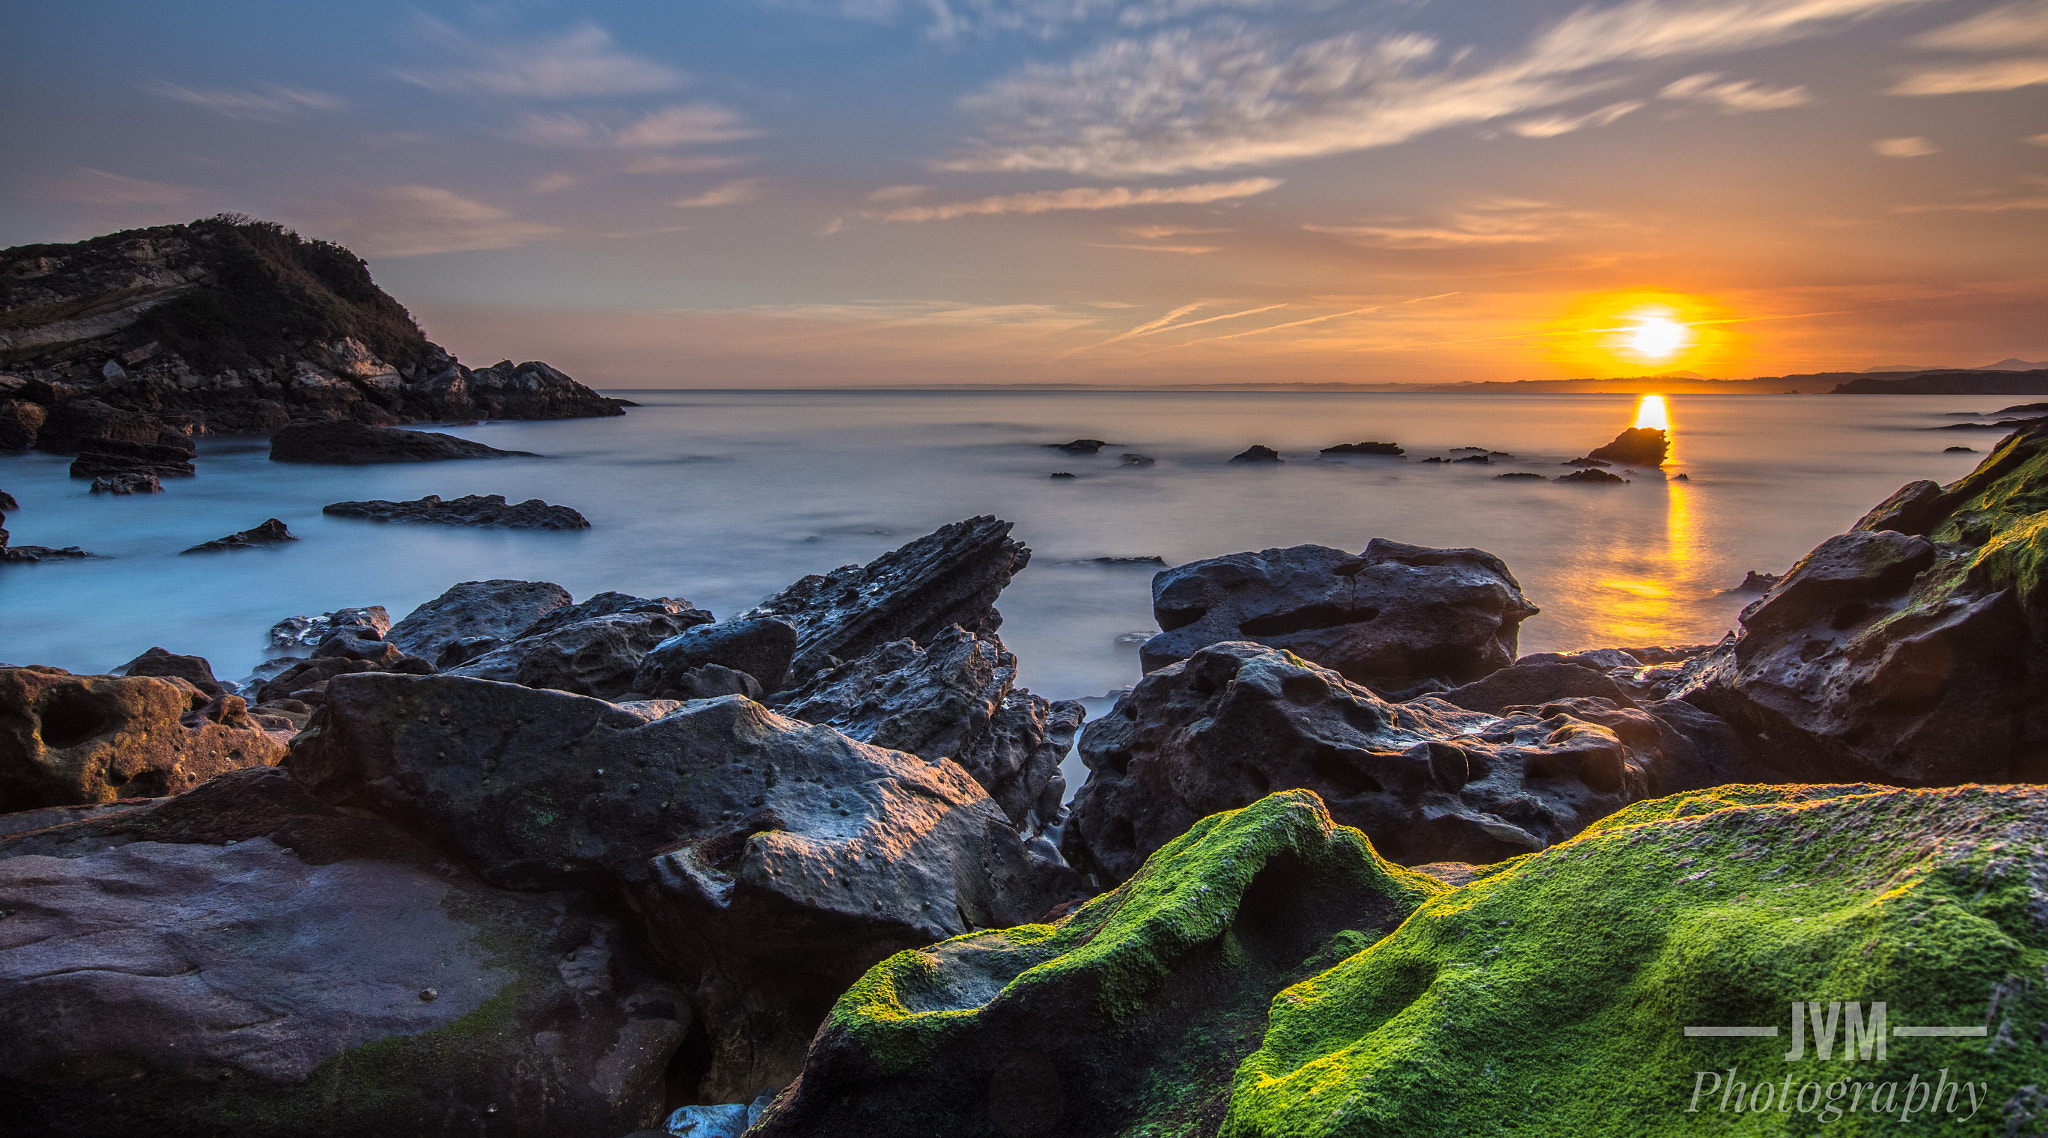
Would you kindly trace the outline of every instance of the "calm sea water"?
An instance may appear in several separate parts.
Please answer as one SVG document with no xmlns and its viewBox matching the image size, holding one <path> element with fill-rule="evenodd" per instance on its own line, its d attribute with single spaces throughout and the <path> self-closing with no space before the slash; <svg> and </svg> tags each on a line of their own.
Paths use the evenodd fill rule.
<svg viewBox="0 0 2048 1138">
<path fill-rule="evenodd" d="M 1496 480 L 1510 469 L 1561 474 L 1560 461 L 1604 443 L 1634 420 L 1635 399 L 1605 396 L 903 392 L 625 392 L 645 405 L 621 419 L 487 424 L 449 432 L 546 458 L 349 468 L 271 464 L 263 440 L 202 440 L 198 475 L 152 497 L 94 498 L 55 455 L 0 458 L 0 485 L 22 501 L 7 523 L 16 544 L 83 545 L 103 560 L 0 567 L 0 660 L 102 672 L 155 645 L 208 657 L 222 677 L 244 675 L 265 656 L 264 630 L 287 615 L 382 603 L 397 617 L 457 581 L 496 577 L 554 580 L 580 598 L 602 590 L 683 597 L 725 618 L 804 574 L 866 560 L 953 519 L 989 512 L 1011 520 L 1035 557 L 1003 596 L 1004 634 L 1031 689 L 1055 698 L 1096 696 L 1138 677 L 1137 650 L 1118 635 L 1150 630 L 1149 569 L 1086 564 L 1091 557 L 1159 555 L 1172 564 L 1230 552 L 1311 542 L 1359 550 L 1374 536 L 1430 546 L 1477 546 L 1505 558 L 1542 614 L 1523 625 L 1523 651 L 1715 640 L 1749 597 L 1723 595 L 1751 569 L 1779 572 L 1907 480 L 1959 478 L 1999 436 L 1923 429 L 2002 405 L 1997 398 L 1870 396 L 1672 396 L 1675 482 L 1650 474 L 1616 487 Z M 390 525 L 323 517 L 326 502 L 431 494 L 539 497 L 583 511 L 595 528 L 570 535 Z M 178 550 L 271 518 L 281 518 L 304 540 L 279 548 L 179 557 Z M 1317 461 L 1320 447 L 1363 440 L 1399 441 L 1409 457 Z M 1463 445 L 1514 453 L 1490 466 L 1416 462 Z M 1284 452 L 1280 468 L 1230 467 L 1226 459 L 1254 442 Z M 1111 440 L 1100 456 L 1072 457 L 1041 446 L 1081 437 Z M 1149 468 L 1120 468 L 1124 451 L 1156 457 Z M 1979 455 L 1942 454 L 1960 442 Z"/>
</svg>

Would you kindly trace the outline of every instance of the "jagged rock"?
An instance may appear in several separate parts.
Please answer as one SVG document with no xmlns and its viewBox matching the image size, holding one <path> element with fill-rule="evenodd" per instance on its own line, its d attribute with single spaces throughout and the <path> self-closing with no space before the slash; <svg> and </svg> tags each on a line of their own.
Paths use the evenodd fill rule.
<svg viewBox="0 0 2048 1138">
<path fill-rule="evenodd" d="M 111 476 L 190 477 L 196 473 L 191 450 L 154 444 L 141 444 L 112 439 L 87 439 L 78 444 L 78 455 L 69 468 L 69 477 L 83 479 Z"/>
<path fill-rule="evenodd" d="M 533 498 L 510 506 L 502 495 L 471 495 L 445 501 L 433 494 L 416 500 L 400 502 L 381 500 L 338 502 L 323 507 L 323 514 L 385 522 L 391 521 L 485 527 L 560 530 L 590 529 L 590 523 L 576 510 Z"/>
<path fill-rule="evenodd" d="M 498 419 L 545 420 L 623 415 L 622 401 L 603 397 L 554 368 L 537 360 L 515 364 L 508 360 L 473 372 L 456 366 L 452 366 L 437 378 L 422 382 L 418 399 L 440 419 Z"/>
<path fill-rule="evenodd" d="M 1323 796 L 1336 820 L 1363 830 L 1386 857 L 1407 864 L 1441 861 L 1491 862 L 1560 842 L 1594 820 L 1655 791 L 1666 777 L 1657 720 L 1633 707 L 1595 699 L 1566 699 L 1502 714 L 1470 711 L 1433 698 L 1392 705 L 1334 673 L 1280 650 L 1241 642 L 1207 646 L 1187 661 L 1153 672 L 1081 734 L 1080 754 L 1090 773 L 1072 805 L 1062 844 L 1069 861 L 1110 885 L 1128 878 L 1144 859 L 1207 814 L 1245 806 L 1273 790 L 1305 787 Z"/>
<path fill-rule="evenodd" d="M 228 773 L 175 798 L 0 839 L 0 910 L 9 914 L 0 937 L 0 1127 L 42 1135 L 285 1133 L 320 1135 L 475 1133 L 605 1138 L 660 1121 L 668 1066 L 690 1023 L 678 994 L 656 979 L 619 923 L 585 896 L 492 889 L 389 821 L 318 801 L 281 770 L 257 769 Z"/>
<path fill-rule="evenodd" d="M 1943 453 L 1976 453 L 1973 447 L 1961 446 L 1951 446 L 1943 449 Z"/>
<path fill-rule="evenodd" d="M 1586 457 L 1595 460 L 1602 460 L 1629 466 L 1661 466 L 1668 454 L 1669 440 L 1666 431 L 1660 428 L 1627 428 L 1611 442 L 1590 452 Z"/>
<path fill-rule="evenodd" d="M 127 676 L 151 676 L 182 679 L 210 698 L 224 694 L 226 690 L 213 675 L 209 661 L 199 656 L 174 654 L 161 647 L 152 647 L 144 653 L 116 669 L 116 674 Z"/>
<path fill-rule="evenodd" d="M 1630 481 L 1601 469 L 1586 468 L 1556 478 L 1558 482 L 1596 484 L 1625 484 Z"/>
<path fill-rule="evenodd" d="M 861 741 L 931 759 L 949 757 L 965 768 L 998 804 L 1013 824 L 1027 830 L 1031 812 L 1051 795 L 1039 813 L 1041 822 L 1051 822 L 1065 794 L 1059 770 L 1085 712 L 1071 700 L 1055 704 L 1015 686 L 1016 660 L 995 635 L 977 636 L 953 625 L 923 648 L 908 639 L 887 644 L 841 667 L 823 672 L 775 705 L 792 718 L 833 727 Z"/>
<path fill-rule="evenodd" d="M 1480 453 L 1478 454 L 1469 454 L 1459 458 L 1450 460 L 1454 463 L 1466 463 L 1491 464 L 1492 460 L 1490 454 Z"/>
<path fill-rule="evenodd" d="M 614 699 L 636 689 L 635 677 L 649 650 L 694 626 L 709 624 L 713 616 L 682 601 L 662 600 L 659 608 L 607 613 L 530 632 L 459 665 L 446 669 L 447 674 L 494 680 Z M 564 608 L 547 615 L 541 623 L 570 610 Z"/>
<path fill-rule="evenodd" d="M 1283 461 L 1278 452 L 1268 447 L 1255 444 L 1231 458 L 1229 462 L 1236 465 L 1251 464 L 1278 464 Z"/>
<path fill-rule="evenodd" d="M 698 1098 L 728 1102 L 789 1081 L 832 998 L 868 967 L 892 953 L 978 928 L 1027 922 L 1075 892 L 1073 871 L 1034 859 L 997 807 L 959 766 L 860 744 L 830 729 L 789 720 L 743 698 L 623 704 L 463 677 L 352 675 L 332 680 L 326 705 L 294 745 L 288 768 L 326 800 L 407 817 L 486 881 L 505 889 L 623 889 L 652 941 L 689 985 L 712 1051 Z"/>
<path fill-rule="evenodd" d="M 1494 476 L 1496 480 L 1545 480 L 1545 476 L 1536 473 L 1526 472 L 1512 472 Z"/>
<path fill-rule="evenodd" d="M 1028 565 L 1030 549 L 1008 537 L 1013 524 L 987 515 L 949 524 L 863 566 L 844 566 L 826 575 L 808 575 L 741 617 L 775 616 L 784 618 L 798 630 L 799 643 L 791 668 L 791 681 L 801 682 L 824 666 L 857 657 L 887 642 L 907 638 L 923 644 L 954 623 L 974 633 L 995 633 L 1002 620 L 993 603 L 1014 574 Z"/>
<path fill-rule="evenodd" d="M 505 579 L 459 583 L 415 609 L 386 632 L 383 637 L 410 655 L 437 662 L 448 647 L 465 638 L 486 637 L 506 642 L 525 632 L 546 615 L 571 603 L 571 595 L 556 584 Z"/>
<path fill-rule="evenodd" d="M 248 718 L 245 701 L 236 695 L 208 695 L 182 679 L 147 676 L 75 676 L 52 667 L 0 668 L 0 813 L 179 793 L 219 773 L 247 766 L 275 764 L 283 755 L 283 748 Z"/>
<path fill-rule="evenodd" d="M 583 601 L 552 609 L 517 634 L 516 638 L 542 635 L 570 625 L 610 615 L 642 613 L 676 615 L 687 613 L 704 613 L 707 621 L 709 614 L 681 598 L 642 598 L 614 591 L 606 591 L 592 596 Z"/>
<path fill-rule="evenodd" d="M 1747 593 L 1761 595 L 1767 593 L 1784 579 L 1784 575 L 1763 573 L 1751 570 L 1747 572 L 1743 581 L 1733 589 L 1727 591 L 1731 593 Z"/>
<path fill-rule="evenodd" d="M 37 546 L 8 545 L 5 540 L 6 531 L 0 528 L 0 563 L 32 563 L 44 561 L 90 558 L 97 556 L 76 546 L 57 548 Z"/>
<path fill-rule="evenodd" d="M 163 488 L 158 475 L 145 473 L 120 473 L 95 477 L 89 491 L 94 494 L 129 495 L 140 493 L 145 494 L 163 493 Z"/>
<path fill-rule="evenodd" d="M 1375 538 L 1361 555 L 1312 544 L 1185 563 L 1153 577 L 1153 608 L 1162 632 L 1145 645 L 1140 655 L 1147 672 L 1186 658 L 1204 645 L 1244 639 L 1283 648 L 1393 697 L 1466 684 L 1514 661 L 1520 622 L 1540 611 L 1524 598 L 1513 575 L 1497 557 L 1475 549 L 1428 549 Z"/>
<path fill-rule="evenodd" d="M 291 534 L 283 521 L 272 517 L 258 526 L 209 541 L 182 551 L 187 554 L 213 552 L 235 549 L 250 548 L 299 540 L 296 536 Z"/>
<path fill-rule="evenodd" d="M 1189 1133 L 1211 1133 L 1229 1101 L 1236 1065 L 1259 1046 L 1274 997 L 1386 937 L 1420 905 L 1449 891 L 1444 884 L 1384 862 L 1356 832 L 1335 823 L 1311 794 L 1298 791 L 1270 796 L 1241 811 L 1207 818 L 1155 855 L 1126 885 L 1051 924 L 978 934 L 884 960 L 843 995 L 808 1052 L 801 1080 L 769 1107 L 754 1133 L 763 1138 L 928 1138 L 1103 1138 L 1153 1132 L 1169 1120 L 1205 1120 Z"/>
<path fill-rule="evenodd" d="M 1945 488 L 1917 482 L 1905 487 L 1851 530 L 1819 544 L 1766 596 L 1743 611 L 1741 634 L 1690 665 L 1676 694 L 1734 724 L 1764 760 L 1805 781 L 1862 778 L 1912 786 L 2048 779 L 2048 600 L 2041 578 L 2048 493 L 2048 427 L 2034 427 L 2009 436 L 1973 473 Z"/>
<path fill-rule="evenodd" d="M 530 452 L 502 450 L 446 434 L 396 429 L 338 420 L 292 423 L 276 433 L 271 440 L 270 460 L 283 462 L 350 465 L 537 456 Z"/>
<path fill-rule="evenodd" d="M 1366 441 L 1366 442 L 1340 444 L 1322 449 L 1319 453 L 1325 455 L 1344 455 L 1348 454 L 1367 455 L 1401 456 L 1406 452 L 1395 443 L 1387 442 Z"/>
<path fill-rule="evenodd" d="M 694 674 L 709 665 L 750 675 L 764 694 L 778 692 L 784 687 L 798 644 L 798 632 L 788 619 L 777 617 L 752 617 L 713 624 L 707 621 L 655 646 L 644 657 L 632 689 L 660 698 L 698 698 L 697 693 L 709 694 Z"/>
</svg>

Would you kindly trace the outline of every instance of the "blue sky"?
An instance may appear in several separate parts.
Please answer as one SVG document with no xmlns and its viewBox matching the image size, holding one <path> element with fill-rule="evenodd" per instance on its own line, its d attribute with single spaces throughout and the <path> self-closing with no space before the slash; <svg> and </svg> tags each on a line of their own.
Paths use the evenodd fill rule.
<svg viewBox="0 0 2048 1138">
<path fill-rule="evenodd" d="M 1632 0 L 1583 4 L 1462 0 L 714 0 L 692 4 L 79 3 L 9 8 L 0 243 L 42 242 L 238 209 L 350 245 L 441 341 L 466 357 L 545 358 L 601 384 L 1490 379 L 1633 373 L 1663 362 L 1720 375 L 2048 357 L 2048 0 Z M 1659 294 L 1701 330 L 1694 350 L 1677 361 L 1628 360 L 1595 334 L 1628 305 Z"/>
</svg>

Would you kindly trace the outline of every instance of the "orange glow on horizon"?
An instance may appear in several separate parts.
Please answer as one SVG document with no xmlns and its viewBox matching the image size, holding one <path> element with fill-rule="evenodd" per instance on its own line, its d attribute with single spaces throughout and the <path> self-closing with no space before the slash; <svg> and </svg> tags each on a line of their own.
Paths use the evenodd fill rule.
<svg viewBox="0 0 2048 1138">
<path fill-rule="evenodd" d="M 1576 376 L 1609 377 L 1690 371 L 1711 377 L 1731 375 L 1740 365 L 1741 336 L 1730 326 L 1739 323 L 1724 306 L 1704 296 L 1659 290 L 1626 290 L 1580 296 L 1546 331 L 1554 360 Z"/>
</svg>

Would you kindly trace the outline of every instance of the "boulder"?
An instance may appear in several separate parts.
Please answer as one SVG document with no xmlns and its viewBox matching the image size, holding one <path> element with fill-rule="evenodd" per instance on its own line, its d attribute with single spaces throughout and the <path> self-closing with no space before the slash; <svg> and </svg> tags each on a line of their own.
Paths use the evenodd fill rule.
<svg viewBox="0 0 2048 1138">
<path fill-rule="evenodd" d="M 1657 467 L 1662 465 L 1668 453 L 1669 439 L 1665 429 L 1644 427 L 1625 429 L 1611 442 L 1590 452 L 1586 457 L 1629 466 Z"/>
<path fill-rule="evenodd" d="M 488 458 L 539 457 L 529 452 L 502 450 L 446 434 L 372 426 L 344 420 L 294 422 L 276 433 L 271 440 L 270 460 L 284 462 L 350 465 Z"/>
<path fill-rule="evenodd" d="M 1124 886 L 1051 923 L 977 934 L 890 957 L 843 994 L 807 1054 L 801 1079 L 772 1104 L 753 1133 L 761 1138 L 929 1138 L 1100 1138 L 1160 1132 L 1211 1133 L 1231 1097 L 1233 1071 L 1260 1044 L 1272 1000 L 1298 981 L 1317 975 L 1392 933 L 1419 906 L 1450 891 L 1444 884 L 1383 861 L 1357 832 L 1334 822 L 1310 793 L 1295 791 L 1268 797 L 1245 809 L 1208 818 L 1155 854 Z M 1206 1125 L 1164 1132 L 1165 1122 L 1206 1119 Z"/>
<path fill-rule="evenodd" d="M 692 628 L 658 644 L 646 654 L 632 688 L 659 698 L 695 698 L 695 673 L 708 665 L 729 669 L 752 676 L 762 693 L 775 693 L 783 689 L 798 645 L 798 632 L 787 619 L 776 617 L 752 617 Z"/>
<path fill-rule="evenodd" d="M 437 662 L 445 649 L 464 638 L 487 637 L 501 641 L 511 641 L 549 613 L 572 603 L 571 595 L 557 584 L 505 579 L 458 583 L 414 610 L 387 631 L 383 637 L 410 655 Z"/>
<path fill-rule="evenodd" d="M 19 503 L 10 493 L 0 489 L 0 511 L 18 511 L 20 507 Z"/>
<path fill-rule="evenodd" d="M 272 517 L 258 526 L 209 541 L 182 551 L 186 554 L 215 552 L 233 549 L 253 548 L 299 540 L 296 536 L 290 533 L 285 523 Z"/>
<path fill-rule="evenodd" d="M 282 771 L 261 768 L 225 774 L 172 799 L 0 838 L 0 1060 L 0 1125 L 10 1133 L 79 1137 L 115 1133 L 343 1136 L 457 1133 L 608 1138 L 661 1120 L 669 1064 L 690 1023 L 680 995 L 657 980 L 618 921 L 581 895 L 493 889 L 390 821 L 320 802 Z"/>
<path fill-rule="evenodd" d="M 37 403 L 11 398 L 0 398 L 0 454 L 20 454 L 34 447 L 41 429 L 47 417 L 47 410 Z"/>
<path fill-rule="evenodd" d="M 1743 581 L 1733 589 L 1726 591 L 1730 593 L 1746 593 L 1760 595 L 1767 593 L 1784 579 L 1784 575 L 1763 573 L 1752 570 L 1747 572 Z"/>
<path fill-rule="evenodd" d="M 381 500 L 338 502 L 323 507 L 323 514 L 371 520 L 482 527 L 557 530 L 590 529 L 590 523 L 578 512 L 566 506 L 552 505 L 534 498 L 509 506 L 503 495 L 471 495 L 445 501 L 433 494 L 416 500 L 400 502 Z"/>
<path fill-rule="evenodd" d="M 636 676 L 649 650 L 696 625 L 710 624 L 711 613 L 688 607 L 687 602 L 665 601 L 665 610 L 610 613 L 550 627 L 541 632 L 524 635 L 447 670 L 447 674 L 501 681 L 614 699 L 636 689 Z M 550 617 L 569 610 L 557 609 Z"/>
<path fill-rule="evenodd" d="M 193 476 L 196 472 L 190 447 L 181 448 L 150 443 L 136 443 L 115 439 L 86 439 L 78 444 L 77 457 L 69 467 L 71 478 L 87 479 L 113 475 L 143 475 L 157 478 Z"/>
<path fill-rule="evenodd" d="M 745 698 L 624 704 L 464 677 L 338 676 L 311 727 L 295 742 L 288 766 L 327 801 L 405 818 L 489 884 L 519 890 L 622 890 L 653 943 L 689 987 L 711 1049 L 698 1100 L 731 1102 L 788 1082 L 833 998 L 866 969 L 890 954 L 979 928 L 1021 924 L 1079 892 L 1073 871 L 1033 856 L 999 809 L 960 767 L 858 743 L 833 730 L 782 717 Z"/>
<path fill-rule="evenodd" d="M 348 631 L 364 639 L 381 639 L 391 626 L 387 610 L 382 605 L 342 609 L 314 616 L 293 616 L 277 622 L 266 633 L 271 647 L 288 649 L 318 644 L 334 632 Z"/>
<path fill-rule="evenodd" d="M 1229 462 L 1234 465 L 1257 464 L 1279 464 L 1283 461 L 1278 452 L 1268 447 L 1255 444 L 1231 458 Z"/>
<path fill-rule="evenodd" d="M 1323 455 L 1367 455 L 1400 456 L 1406 452 L 1395 443 L 1387 442 L 1366 441 L 1355 443 L 1346 443 L 1324 448 L 1319 453 Z"/>
<path fill-rule="evenodd" d="M 179 793 L 225 770 L 277 763 L 284 749 L 248 717 L 245 701 L 237 695 L 208 695 L 182 679 L 153 676 L 75 676 L 52 667 L 0 668 L 0 813 Z"/>
<path fill-rule="evenodd" d="M 824 575 L 808 575 L 741 617 L 782 617 L 798 630 L 799 641 L 789 678 L 800 683 L 821 668 L 855 658 L 883 644 L 906 638 L 924 644 L 955 623 L 974 633 L 996 632 L 1002 622 L 993 602 L 1012 577 L 1029 563 L 1030 549 L 1009 537 L 1013 524 L 988 515 L 949 524 L 863 566 L 845 566 Z"/>
<path fill-rule="evenodd" d="M 1432 697 L 1393 705 L 1335 673 L 1281 650 L 1242 642 L 1208 646 L 1189 659 L 1148 675 L 1081 734 L 1080 756 L 1090 773 L 1073 802 L 1061 845 L 1069 861 L 1109 887 L 1131 876 L 1143 860 L 1206 815 L 1247 805 L 1277 789 L 1315 790 L 1338 821 L 1364 831 L 1385 856 L 1407 865 L 1438 861 L 1491 862 L 1561 842 L 1596 819 L 1654 792 L 1666 777 L 1658 721 L 1638 709 L 1601 699 L 1569 699 L 1494 713 L 1471 711 Z"/>
<path fill-rule="evenodd" d="M 1944 488 L 1918 482 L 1904 488 L 1848 532 L 1822 542 L 1740 617 L 1741 634 L 1687 666 L 1686 680 L 1673 693 L 1731 722 L 1767 762 L 1804 781 L 1859 779 L 1921 786 L 2048 780 L 2048 589 L 2040 577 L 2048 542 L 2048 427 L 2032 427 L 2006 438 L 1972 474 Z"/>
<path fill-rule="evenodd" d="M 226 691 L 214 677 L 209 661 L 199 656 L 174 654 L 161 647 L 154 647 L 116 669 L 116 674 L 126 676 L 152 676 L 181 679 L 192 685 L 209 698 L 221 695 Z"/>
<path fill-rule="evenodd" d="M 94 494 L 130 495 L 139 493 L 146 494 L 163 493 L 163 487 L 158 475 L 146 473 L 119 473 L 95 477 L 89 491 Z"/>
<path fill-rule="evenodd" d="M 1018 828 L 1033 831 L 1055 819 L 1066 787 L 1058 772 L 1085 713 L 1077 702 L 1052 703 L 1015 686 L 1016 660 L 995 635 L 979 636 L 953 625 L 924 648 L 909 640 L 894 641 L 838 668 L 819 673 L 809 683 L 776 702 L 777 710 L 796 719 L 830 726 L 861 741 L 931 759 L 951 758 L 967 770 Z"/>
<path fill-rule="evenodd" d="M 1537 613 L 1501 559 L 1477 549 L 1428 549 L 1375 538 L 1361 555 L 1312 544 L 1185 563 L 1153 577 L 1153 607 L 1162 632 L 1144 645 L 1140 656 L 1146 671 L 1156 670 L 1217 642 L 1248 640 L 1284 648 L 1393 698 L 1470 683 L 1514 661 L 1520 622 Z"/>
</svg>

